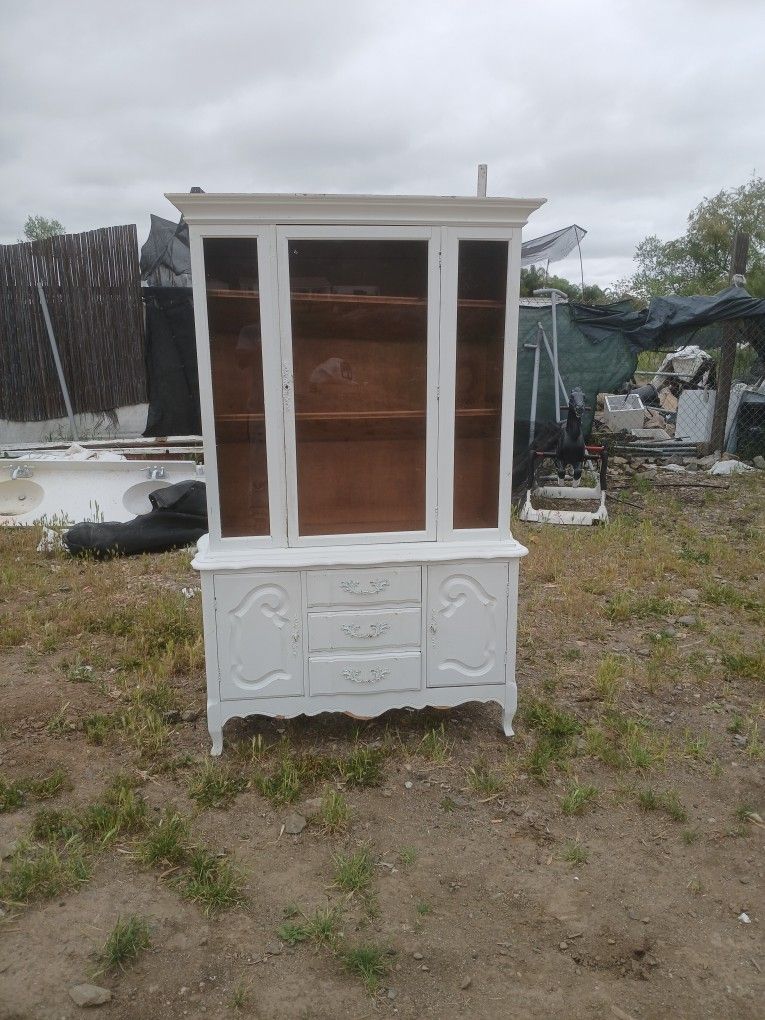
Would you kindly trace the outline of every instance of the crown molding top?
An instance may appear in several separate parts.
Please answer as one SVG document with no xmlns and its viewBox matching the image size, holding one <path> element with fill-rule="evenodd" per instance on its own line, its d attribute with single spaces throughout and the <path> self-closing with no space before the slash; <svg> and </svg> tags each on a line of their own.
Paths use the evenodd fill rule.
<svg viewBox="0 0 765 1020">
<path fill-rule="evenodd" d="M 425 225 L 523 227 L 530 215 L 547 200 L 542 198 L 458 197 L 375 195 L 305 194 L 190 193 L 166 193 L 165 197 L 179 210 L 190 226 L 203 226 L 209 224 L 329 224 Z"/>
</svg>

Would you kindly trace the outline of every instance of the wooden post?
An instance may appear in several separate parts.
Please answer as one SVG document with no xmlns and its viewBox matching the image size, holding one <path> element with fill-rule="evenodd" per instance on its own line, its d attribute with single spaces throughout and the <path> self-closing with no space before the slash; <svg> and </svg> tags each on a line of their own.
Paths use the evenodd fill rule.
<svg viewBox="0 0 765 1020">
<path fill-rule="evenodd" d="M 726 428 L 733 371 L 735 359 L 737 330 L 735 324 L 729 323 L 724 326 L 723 336 L 717 372 L 715 403 L 709 448 L 711 452 L 724 452 Z M 750 238 L 747 233 L 736 232 L 733 237 L 731 248 L 731 265 L 728 282 L 732 283 L 735 275 L 745 275 Z"/>
</svg>

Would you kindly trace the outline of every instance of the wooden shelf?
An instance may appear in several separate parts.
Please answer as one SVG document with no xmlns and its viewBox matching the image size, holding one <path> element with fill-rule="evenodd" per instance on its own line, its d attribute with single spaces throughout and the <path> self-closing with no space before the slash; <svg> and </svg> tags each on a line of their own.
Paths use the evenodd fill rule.
<svg viewBox="0 0 765 1020">
<path fill-rule="evenodd" d="M 312 422 L 369 422 L 424 420 L 427 412 L 423 411 L 370 411 L 312 412 L 297 412 L 296 417 L 297 421 Z M 262 413 L 234 412 L 215 415 L 215 422 L 264 422 L 266 416 Z M 457 408 L 456 418 L 487 418 L 499 415 L 499 408 Z"/>
<path fill-rule="evenodd" d="M 378 305 L 395 305 L 405 307 L 425 307 L 428 299 L 401 296 L 362 295 L 325 293 L 311 294 L 297 293 L 291 295 L 291 302 L 303 304 L 338 304 L 374 306 Z M 227 290 L 207 290 L 207 297 L 222 298 L 237 300 L 259 300 L 259 291 Z M 502 302 L 476 299 L 459 299 L 457 308 L 486 309 L 502 310 L 505 306 Z"/>
</svg>

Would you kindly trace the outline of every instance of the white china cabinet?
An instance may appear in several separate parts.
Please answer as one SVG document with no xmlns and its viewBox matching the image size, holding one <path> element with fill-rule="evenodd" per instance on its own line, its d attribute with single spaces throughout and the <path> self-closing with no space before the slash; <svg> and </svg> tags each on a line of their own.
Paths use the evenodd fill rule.
<svg viewBox="0 0 765 1020">
<path fill-rule="evenodd" d="M 452 706 L 468 701 L 498 701 L 509 736 L 516 704 L 514 669 L 519 559 L 527 552 L 509 533 L 521 228 L 541 199 L 203 194 L 168 195 L 190 227 L 209 521 L 194 562 L 202 577 L 208 692 L 208 724 L 215 755 L 222 753 L 222 728 L 229 718 L 258 714 L 281 718 L 336 710 L 368 718 L 395 707 Z"/>
</svg>

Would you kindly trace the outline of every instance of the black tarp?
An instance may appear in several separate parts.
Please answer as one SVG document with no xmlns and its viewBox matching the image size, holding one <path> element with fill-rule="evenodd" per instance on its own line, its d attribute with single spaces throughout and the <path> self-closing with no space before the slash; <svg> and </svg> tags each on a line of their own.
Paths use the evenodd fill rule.
<svg viewBox="0 0 765 1020">
<path fill-rule="evenodd" d="M 131 522 L 81 523 L 73 526 L 63 536 L 64 547 L 73 555 L 90 555 L 100 559 L 116 555 L 131 555 L 152 552 L 160 552 L 187 546 L 197 541 L 208 530 L 205 483 L 198 481 L 184 481 L 155 490 L 148 496 L 153 509 L 148 513 L 138 516 Z"/>
<path fill-rule="evenodd" d="M 574 303 L 570 306 L 573 320 L 581 331 L 593 340 L 611 339 L 615 333 L 620 333 L 635 351 L 673 349 L 693 341 L 706 348 L 719 346 L 722 340 L 722 323 L 737 320 L 749 321 L 753 325 L 747 337 L 761 356 L 765 345 L 765 300 L 752 297 L 743 287 L 732 286 L 712 296 L 671 296 L 652 299 L 647 309 L 635 311 L 629 302 L 623 301 L 604 306 L 591 306 Z"/>
<path fill-rule="evenodd" d="M 198 379 L 188 226 L 182 219 L 177 223 L 152 214 L 150 234 L 141 251 L 140 262 L 146 323 L 146 343 L 145 354 L 149 407 L 144 437 L 201 434 Z"/>
<path fill-rule="evenodd" d="M 145 352 L 149 407 L 144 437 L 198 435 L 201 431 L 200 406 L 192 288 L 156 287 L 143 287 L 142 292 L 146 314 L 146 348 Z"/>
</svg>

